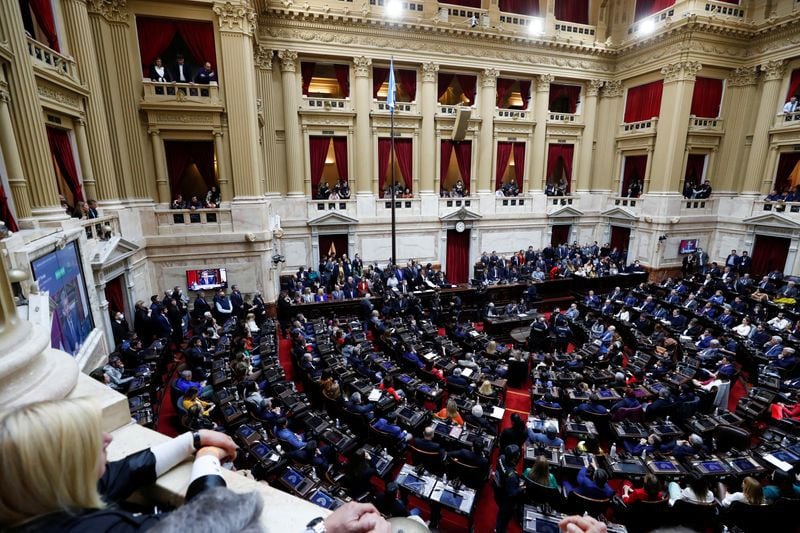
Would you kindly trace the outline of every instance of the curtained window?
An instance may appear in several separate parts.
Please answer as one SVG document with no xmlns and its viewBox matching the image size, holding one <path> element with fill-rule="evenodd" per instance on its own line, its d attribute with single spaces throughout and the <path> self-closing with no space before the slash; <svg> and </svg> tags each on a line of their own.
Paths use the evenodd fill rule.
<svg viewBox="0 0 800 533">
<path fill-rule="evenodd" d="M 620 196 L 626 196 L 638 197 L 643 191 L 643 185 L 645 177 L 647 164 L 647 155 L 624 156 L 623 173 L 620 191 Z M 638 194 L 636 190 L 631 188 L 634 184 L 638 184 Z"/>
<path fill-rule="evenodd" d="M 72 199 L 73 204 L 84 200 L 82 186 L 76 165 L 69 136 L 67 131 L 62 129 L 58 129 L 47 126 L 46 130 L 56 175 L 61 177 L 69 192 Z M 58 187 L 62 194 L 66 195 L 62 187 Z"/>
<path fill-rule="evenodd" d="M 442 2 L 443 4 L 447 4 L 465 7 L 477 9 L 481 9 L 481 0 L 447 0 L 446 2 Z"/>
<path fill-rule="evenodd" d="M 414 102 L 416 97 L 416 71 L 405 69 L 395 69 L 396 91 L 395 95 L 398 102 Z M 381 67 L 373 67 L 373 99 L 378 100 L 385 101 L 388 95 L 388 81 L 389 69 Z"/>
<path fill-rule="evenodd" d="M 784 152 L 780 154 L 777 166 L 774 184 L 773 188 L 779 192 L 787 192 L 794 189 L 798 185 L 800 185 L 800 152 Z"/>
<path fill-rule="evenodd" d="M 44 43 L 53 50 L 60 51 L 53 9 L 52 4 L 52 0 L 19 0 L 19 4 L 25 30 L 35 39 L 40 40 L 40 36 L 44 39 Z M 11 0 L 3 0 L 10 2 Z"/>
<path fill-rule="evenodd" d="M 136 21 L 142 71 L 144 76 L 148 76 L 150 67 L 155 62 L 156 58 L 161 57 L 164 64 L 168 69 L 174 69 L 176 64 L 176 55 L 181 54 L 186 58 L 186 62 L 191 70 L 199 68 L 207 61 L 211 63 L 212 69 L 216 70 L 216 56 L 213 26 L 212 22 L 150 17 L 137 17 Z"/>
<path fill-rule="evenodd" d="M 440 177 L 440 186 L 442 192 L 450 192 L 458 181 L 461 181 L 465 192 L 465 196 L 469 195 L 471 172 L 471 141 L 452 141 L 442 140 L 440 147 L 441 156 Z M 455 162 L 453 162 L 452 155 L 455 155 Z"/>
<path fill-rule="evenodd" d="M 391 138 L 378 138 L 378 167 L 379 193 L 382 197 L 386 197 L 385 191 L 391 182 L 391 174 L 392 164 L 395 168 L 395 182 L 401 185 L 411 193 L 413 193 L 413 156 L 412 139 L 395 138 L 394 147 L 394 157 L 392 157 L 392 145 Z"/>
<path fill-rule="evenodd" d="M 498 78 L 496 92 L 496 107 L 503 109 L 517 109 L 524 110 L 528 108 L 530 97 L 531 82 L 528 80 L 518 80 L 506 78 Z"/>
<path fill-rule="evenodd" d="M 612 226 L 611 227 L 611 235 L 609 244 L 612 250 L 616 249 L 620 253 L 627 250 L 630 238 L 630 227 Z"/>
<path fill-rule="evenodd" d="M 710 78 L 697 77 L 694 86 L 690 114 L 696 117 L 705 118 L 717 118 L 719 115 L 723 90 L 723 80 Z"/>
<path fill-rule="evenodd" d="M 571 225 L 567 224 L 563 224 L 559 225 L 552 225 L 552 231 L 550 247 L 555 247 L 569 242 L 569 236 L 571 228 Z"/>
<path fill-rule="evenodd" d="M 185 201 L 190 201 L 192 196 L 196 196 L 202 201 L 210 188 L 216 184 L 214 141 L 164 141 L 170 189 L 173 198 L 180 193 Z"/>
<path fill-rule="evenodd" d="M 108 301 L 108 305 L 109 311 L 112 317 L 118 312 L 125 313 L 124 294 L 122 280 L 123 280 L 122 276 L 119 276 L 107 282 L 104 291 L 106 300 Z"/>
<path fill-rule="evenodd" d="M 796 69 L 791 72 L 789 86 L 786 97 L 787 102 L 791 96 L 800 96 L 800 69 Z"/>
<path fill-rule="evenodd" d="M 673 6 L 675 4 L 675 0 L 636 0 L 634 20 L 637 21 L 643 18 Z"/>
<path fill-rule="evenodd" d="M 473 105 L 475 101 L 477 77 L 475 75 L 444 73 L 440 73 L 438 77 L 438 100 L 441 105 L 457 105 L 462 104 L 469 105 Z"/>
<path fill-rule="evenodd" d="M 496 171 L 496 190 L 501 189 L 504 183 L 512 181 L 516 183 L 518 191 L 522 194 L 522 186 L 524 178 L 525 158 L 525 143 L 519 142 L 497 142 L 497 148 Z"/>
<path fill-rule="evenodd" d="M 511 13 L 530 16 L 539 16 L 539 0 L 500 0 L 500 12 Z"/>
<path fill-rule="evenodd" d="M 309 143 L 310 165 L 310 176 L 312 192 L 312 196 L 316 197 L 316 194 L 324 172 L 331 143 L 331 137 L 327 136 L 309 136 Z"/>
<path fill-rule="evenodd" d="M 687 157 L 687 162 L 684 180 L 684 186 L 690 185 L 690 186 L 694 187 L 700 184 L 704 179 L 704 173 L 707 155 L 706 154 L 690 153 Z"/>
<path fill-rule="evenodd" d="M 629 88 L 627 92 L 624 117 L 624 122 L 629 123 L 647 120 L 659 116 L 661 103 L 663 84 L 663 79 L 650 83 Z"/>
<path fill-rule="evenodd" d="M 554 112 L 575 114 L 581 91 L 581 86 L 556 84 L 551 84 L 549 96 L 549 111 Z"/>
<path fill-rule="evenodd" d="M 6 227 L 9 231 L 16 232 L 18 231 L 18 226 L 15 220 L 15 218 L 10 208 L 9 199 L 6 194 L 5 189 L 2 183 L 0 183 L 0 220 L 5 223 Z"/>
<path fill-rule="evenodd" d="M 564 194 L 569 194 L 571 191 L 571 182 L 574 151 L 574 144 L 569 144 L 553 143 L 548 145 L 547 167 L 546 171 L 547 183 Z"/>
<path fill-rule="evenodd" d="M 454 230 L 447 230 L 446 277 L 449 283 L 456 284 L 467 283 L 469 280 L 469 257 L 470 233 L 469 229 L 460 233 Z"/>
<path fill-rule="evenodd" d="M 554 15 L 556 20 L 571 22 L 579 24 L 589 24 L 589 0 L 556 0 L 555 3 Z"/>
<path fill-rule="evenodd" d="M 756 279 L 774 270 L 784 271 L 788 254 L 791 239 L 780 237 L 761 235 L 756 235 L 753 249 L 751 254 L 752 262 L 750 273 Z"/>
<path fill-rule="evenodd" d="M 326 98 L 348 98 L 350 94 L 349 69 L 349 65 L 337 64 L 323 64 L 307 61 L 301 61 L 301 72 L 302 94 L 305 96 L 312 96 Z"/>
</svg>

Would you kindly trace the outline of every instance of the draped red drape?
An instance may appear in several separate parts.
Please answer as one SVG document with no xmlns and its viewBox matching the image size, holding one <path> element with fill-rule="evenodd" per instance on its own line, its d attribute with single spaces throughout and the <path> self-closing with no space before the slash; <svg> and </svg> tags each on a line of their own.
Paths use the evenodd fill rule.
<svg viewBox="0 0 800 533">
<path fill-rule="evenodd" d="M 675 0 L 636 0 L 636 4 L 634 20 L 637 21 L 644 17 L 658 12 L 675 4 Z"/>
<path fill-rule="evenodd" d="M 60 172 L 73 195 L 76 201 L 80 201 L 84 200 L 82 189 L 82 185 L 79 178 L 68 134 L 65 130 L 48 127 L 46 128 L 50 148 L 55 160 L 55 164 Z"/>
<path fill-rule="evenodd" d="M 702 154 L 690 153 L 687 158 L 687 164 L 684 178 L 686 183 L 698 184 L 702 181 L 704 168 L 706 159 L 706 154 Z"/>
<path fill-rule="evenodd" d="M 216 69 L 216 58 L 213 26 L 211 22 L 181 20 L 175 22 L 177 31 L 183 41 L 196 61 L 201 65 L 207 61 L 211 63 L 212 69 Z"/>
<path fill-rule="evenodd" d="M 773 270 L 784 271 L 788 254 L 790 242 L 788 238 L 760 235 L 755 235 L 755 243 L 751 254 L 752 260 L 752 264 L 750 274 L 757 279 L 762 276 Z"/>
<path fill-rule="evenodd" d="M 523 101 L 523 109 L 528 109 L 528 105 L 530 100 L 531 92 L 531 80 L 522 80 L 519 85 L 521 97 Z"/>
<path fill-rule="evenodd" d="M 468 7 L 478 9 L 481 7 L 481 0 L 447 0 L 447 4 L 455 5 L 464 7 Z"/>
<path fill-rule="evenodd" d="M 448 88 L 452 83 L 456 76 L 455 74 L 449 73 L 439 73 L 438 78 L 438 94 L 437 99 L 441 99 L 446 93 Z"/>
<path fill-rule="evenodd" d="M 312 196 L 316 194 L 324 169 L 325 164 L 331 141 L 331 137 L 327 136 L 309 136 L 309 142 L 310 164 L 310 173 L 312 192 Z"/>
<path fill-rule="evenodd" d="M 12 213 L 9 204 L 3 185 L 0 182 L 0 219 L 5 223 L 6 227 L 9 231 L 16 232 L 18 231 L 18 226 Z"/>
<path fill-rule="evenodd" d="M 792 188 L 798 183 L 792 183 L 792 176 L 800 161 L 800 152 L 786 152 L 780 154 L 773 188 L 780 192 L 787 191 Z"/>
<path fill-rule="evenodd" d="M 339 136 L 332 138 L 336 166 L 340 179 L 347 180 L 349 179 L 348 166 L 348 160 L 347 137 Z"/>
<path fill-rule="evenodd" d="M 53 10 L 51 0 L 29 0 L 29 4 L 34 17 L 45 36 L 48 42 L 48 46 L 55 51 L 60 51 Z"/>
<path fill-rule="evenodd" d="M 498 142 L 497 145 L 496 172 L 496 190 L 498 190 L 502 187 L 504 175 L 508 166 L 509 161 L 511 157 L 513 146 L 512 148 L 513 143 L 509 142 Z"/>
<path fill-rule="evenodd" d="M 349 65 L 334 64 L 334 69 L 335 75 L 339 85 L 343 98 L 348 98 L 350 94 Z"/>
<path fill-rule="evenodd" d="M 612 249 L 616 248 L 620 252 L 627 250 L 630 238 L 630 227 L 612 226 L 611 227 L 610 245 Z"/>
<path fill-rule="evenodd" d="M 466 283 L 469 278 L 469 248 L 470 234 L 469 230 L 460 233 L 454 230 L 448 230 L 447 235 L 446 276 L 448 281 L 452 284 L 457 284 Z"/>
<path fill-rule="evenodd" d="M 462 89 L 463 94 L 469 100 L 469 105 L 473 105 L 475 103 L 476 87 L 477 78 L 473 75 L 464 75 L 458 74 L 457 78 Z"/>
<path fill-rule="evenodd" d="M 787 102 L 790 97 L 796 95 L 800 96 L 800 69 L 796 69 L 792 71 L 790 78 L 789 88 L 786 97 Z"/>
<path fill-rule="evenodd" d="M 552 225 L 551 246 L 557 246 L 568 242 L 571 225 L 560 224 L 562 225 Z"/>
<path fill-rule="evenodd" d="M 185 143 L 192 157 L 191 160 L 196 164 L 205 184 L 208 189 L 216 185 L 216 178 L 214 164 L 214 148 L 213 141 L 197 141 L 193 142 Z"/>
<path fill-rule="evenodd" d="M 523 190 L 525 163 L 525 143 L 519 142 L 513 143 L 513 148 L 516 182 L 519 193 L 521 194 Z"/>
<path fill-rule="evenodd" d="M 391 153 L 391 138 L 378 138 L 378 169 L 379 189 L 379 193 L 382 197 L 386 186 L 386 181 L 389 171 L 389 165 Z"/>
<path fill-rule="evenodd" d="M 107 282 L 104 291 L 106 300 L 108 301 L 109 312 L 113 315 L 117 312 L 125 313 L 124 296 L 122 282 L 122 275 Z"/>
<path fill-rule="evenodd" d="M 589 0 L 556 0 L 554 14 L 556 20 L 576 23 L 581 24 L 589 24 Z"/>
<path fill-rule="evenodd" d="M 496 107 L 501 107 L 506 96 L 509 91 L 513 85 L 517 80 L 505 78 L 498 78 L 496 84 Z"/>
<path fill-rule="evenodd" d="M 413 192 L 413 148 L 411 139 L 395 139 L 394 146 L 395 158 L 404 181 L 405 185 L 409 192 Z"/>
<path fill-rule="evenodd" d="M 570 144 L 562 144 L 554 143 L 548 145 L 547 173 L 546 177 L 557 185 L 560 176 L 554 176 L 553 174 L 559 159 L 562 162 L 567 183 L 566 193 L 571 192 L 571 174 L 573 163 L 574 149 L 574 145 Z"/>
<path fill-rule="evenodd" d="M 167 163 L 168 177 L 170 186 L 170 190 L 173 198 L 181 192 L 181 180 L 187 167 L 192 161 L 192 153 L 184 146 L 186 143 L 174 141 L 164 141 Z"/>
<path fill-rule="evenodd" d="M 512 13 L 531 16 L 535 16 L 539 14 L 539 0 L 500 0 L 500 12 Z"/>
<path fill-rule="evenodd" d="M 301 84 L 302 94 L 306 96 L 308 95 L 310 84 L 312 80 L 314 73 L 316 64 L 313 62 L 301 62 Z"/>
<path fill-rule="evenodd" d="M 401 87 L 408 97 L 410 102 L 414 102 L 416 97 L 416 70 L 397 70 L 396 75 Z"/>
<path fill-rule="evenodd" d="M 638 180 L 643 184 L 645 178 L 647 161 L 647 155 L 636 155 L 632 156 L 625 156 L 624 163 L 622 184 L 621 185 L 621 196 L 627 196 L 629 187 L 634 180 Z"/>
<path fill-rule="evenodd" d="M 471 169 L 471 141 L 458 141 L 453 143 L 456 159 L 466 193 L 468 194 L 470 189 Z"/>
<path fill-rule="evenodd" d="M 445 182 L 447 177 L 447 173 L 449 168 L 453 150 L 453 142 L 448 140 L 442 140 L 440 147 L 440 186 L 441 190 L 444 190 Z"/>
<path fill-rule="evenodd" d="M 580 86 L 565 85 L 557 84 L 550 84 L 549 110 L 570 113 L 576 113 L 577 105 L 581 90 Z"/>
<path fill-rule="evenodd" d="M 723 89 L 723 80 L 710 78 L 697 77 L 694 86 L 690 114 L 697 117 L 708 118 L 717 118 L 719 114 Z"/>
<path fill-rule="evenodd" d="M 629 88 L 627 94 L 624 117 L 624 122 L 628 123 L 646 120 L 659 116 L 663 85 L 663 80 L 658 80 L 653 82 Z"/>
<path fill-rule="evenodd" d="M 373 99 L 377 99 L 379 91 L 383 84 L 387 81 L 389 73 L 389 69 L 380 67 L 373 67 L 373 80 L 372 91 Z"/>
<path fill-rule="evenodd" d="M 211 63 L 212 69 L 216 69 L 216 55 L 213 26 L 211 22 L 184 20 L 176 20 L 152 17 L 137 17 L 137 29 L 142 69 L 145 76 L 149 73 L 149 69 L 157 57 L 165 51 L 172 41 L 177 33 L 186 45 L 190 53 L 199 64 L 207 61 Z M 162 58 L 166 64 L 166 58 Z"/>
</svg>

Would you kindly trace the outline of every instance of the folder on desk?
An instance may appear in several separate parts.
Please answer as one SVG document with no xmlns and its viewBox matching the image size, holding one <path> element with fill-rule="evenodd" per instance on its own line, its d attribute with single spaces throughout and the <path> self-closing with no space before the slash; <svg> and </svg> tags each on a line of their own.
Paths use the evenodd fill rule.
<svg viewBox="0 0 800 533">
<path fill-rule="evenodd" d="M 456 425 L 454 425 L 450 430 L 449 434 L 452 438 L 457 439 L 458 439 L 463 431 L 463 427 Z"/>
<path fill-rule="evenodd" d="M 504 415 L 505 410 L 506 409 L 495 406 L 492 409 L 492 411 L 489 416 L 492 418 L 500 420 L 502 419 Z"/>
<path fill-rule="evenodd" d="M 373 402 L 374 402 L 378 401 L 381 397 L 381 391 L 378 389 L 373 389 L 370 393 L 368 397 L 368 401 Z"/>
<path fill-rule="evenodd" d="M 473 371 L 473 369 L 471 368 L 464 368 L 461 373 L 462 376 L 466 378 L 470 377 L 472 375 Z"/>
</svg>

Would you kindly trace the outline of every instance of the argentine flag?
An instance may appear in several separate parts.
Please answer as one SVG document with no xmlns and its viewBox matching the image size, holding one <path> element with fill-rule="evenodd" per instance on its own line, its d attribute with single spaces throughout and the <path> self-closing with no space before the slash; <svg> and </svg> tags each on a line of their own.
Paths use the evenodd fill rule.
<svg viewBox="0 0 800 533">
<path fill-rule="evenodd" d="M 396 87 L 394 71 L 393 66 L 393 57 L 390 60 L 390 68 L 388 80 L 388 86 L 387 105 L 393 114 L 395 107 L 395 97 Z"/>
</svg>

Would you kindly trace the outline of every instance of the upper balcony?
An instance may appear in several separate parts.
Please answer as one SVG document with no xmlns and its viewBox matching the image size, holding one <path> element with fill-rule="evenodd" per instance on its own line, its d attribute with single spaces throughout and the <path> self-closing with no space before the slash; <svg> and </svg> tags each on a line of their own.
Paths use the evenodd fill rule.
<svg viewBox="0 0 800 533">
<path fill-rule="evenodd" d="M 625 123 L 619 125 L 618 136 L 647 135 L 655 135 L 657 131 L 657 126 L 658 118 L 654 116 L 653 118 L 641 121 Z"/>
<path fill-rule="evenodd" d="M 442 117 L 446 117 L 455 118 L 458 114 L 459 109 L 470 110 L 470 111 L 476 109 L 475 105 L 470 106 L 462 105 L 449 105 L 437 104 L 437 116 Z"/>
<path fill-rule="evenodd" d="M 549 111 L 547 120 L 548 124 L 582 124 L 582 118 L 580 114 L 574 113 L 550 112 Z"/>
<path fill-rule="evenodd" d="M 151 106 L 162 107 L 174 104 L 178 105 L 182 108 L 190 107 L 203 108 L 217 108 L 221 109 L 222 105 L 220 98 L 219 87 L 216 82 L 206 85 L 190 83 L 165 83 L 143 80 L 143 94 L 142 103 L 144 107 Z"/>
<path fill-rule="evenodd" d="M 722 134 L 723 132 L 723 119 L 719 118 L 705 118 L 690 116 L 689 125 L 689 132 L 710 132 Z"/>
<path fill-rule="evenodd" d="M 333 98 L 315 97 L 303 95 L 301 101 L 301 106 L 302 110 L 309 111 L 336 112 L 352 112 L 352 104 L 350 98 Z"/>
<path fill-rule="evenodd" d="M 770 213 L 777 213 L 786 215 L 800 221 L 800 202 L 791 202 L 755 201 L 753 205 L 752 214 L 753 217 Z"/>
<path fill-rule="evenodd" d="M 596 27 L 592 25 L 556 20 L 554 24 L 554 34 L 560 39 L 568 39 L 589 42 L 594 42 L 596 39 Z"/>
<path fill-rule="evenodd" d="M 709 198 L 705 199 L 684 199 L 681 203 L 681 216 L 704 215 L 715 215 L 717 211 L 717 200 L 714 198 Z"/>
<path fill-rule="evenodd" d="M 158 209 L 154 211 L 157 233 L 159 235 L 188 235 L 233 233 L 232 209 L 220 208 L 218 209 L 199 209 L 195 210 L 185 209 Z"/>
<path fill-rule="evenodd" d="M 783 128 L 796 127 L 800 126 L 800 110 L 792 113 L 781 113 L 777 114 L 774 123 L 774 128 Z"/>
<path fill-rule="evenodd" d="M 34 62 L 34 68 L 47 73 L 52 73 L 58 78 L 65 79 L 76 84 L 80 84 L 77 74 L 76 62 L 72 58 L 59 53 L 31 37 L 27 37 L 27 41 L 29 53 Z"/>
<path fill-rule="evenodd" d="M 723 17 L 738 20 L 744 19 L 745 14 L 745 10 L 738 5 L 725 2 L 711 0 L 707 0 L 699 3 L 702 5 L 703 13 L 710 16 L 719 17 Z"/>
<path fill-rule="evenodd" d="M 355 219 L 357 215 L 356 201 L 351 199 L 336 199 L 334 200 L 309 200 L 307 203 L 307 210 L 308 219 L 311 220 L 330 213 L 336 213 L 348 216 Z"/>
<path fill-rule="evenodd" d="M 528 110 L 496 108 L 495 113 L 495 118 L 501 120 L 524 121 L 533 121 L 533 113 Z"/>
<path fill-rule="evenodd" d="M 417 106 L 416 102 L 395 102 L 394 113 L 400 115 L 412 115 L 417 114 Z M 386 101 L 378 100 L 373 100 L 372 107 L 373 112 L 389 114 L 392 111 Z"/>
<path fill-rule="evenodd" d="M 632 197 L 612 196 L 607 199 L 605 212 L 618 209 L 630 215 L 635 218 L 637 218 L 639 214 L 639 208 L 641 207 L 642 199 L 637 197 Z"/>
</svg>

